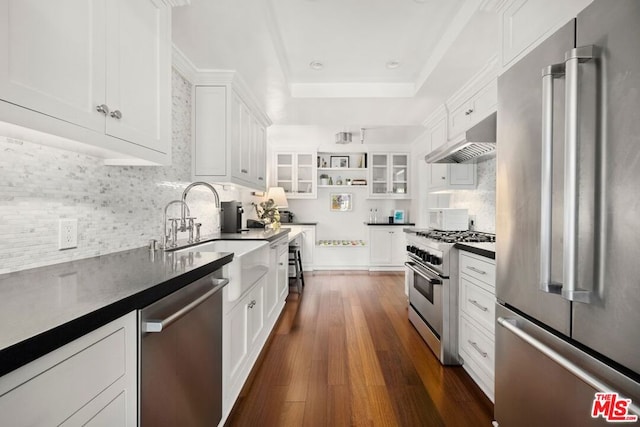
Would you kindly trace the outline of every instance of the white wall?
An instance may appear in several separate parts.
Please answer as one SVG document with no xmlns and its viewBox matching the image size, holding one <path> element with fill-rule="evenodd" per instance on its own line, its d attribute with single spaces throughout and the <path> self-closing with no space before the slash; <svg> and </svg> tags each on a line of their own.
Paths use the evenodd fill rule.
<svg viewBox="0 0 640 427">
<path fill-rule="evenodd" d="M 172 154 L 172 165 L 164 167 L 127 167 L 105 166 L 101 159 L 85 155 L 0 136 L 0 245 L 0 273 L 4 273 L 124 250 L 146 245 L 150 239 L 161 239 L 163 207 L 171 200 L 179 199 L 183 190 L 191 181 L 191 85 L 174 71 L 173 75 Z M 193 214 L 203 223 L 202 231 L 204 235 L 217 229 L 219 220 L 211 208 L 213 197 L 207 190 L 194 190 L 188 199 Z M 78 218 L 78 248 L 60 251 L 57 247 L 59 218 Z M 247 202 L 251 200 L 248 192 L 240 190 L 225 190 L 217 186 L 222 200 L 238 199 Z M 177 208 L 169 214 L 178 215 Z"/>
<path fill-rule="evenodd" d="M 289 208 L 295 215 L 294 221 L 305 222 L 318 222 L 316 229 L 316 240 L 364 240 L 368 246 L 364 248 L 344 248 L 316 247 L 314 255 L 314 264 L 323 268 L 337 267 L 348 268 L 363 268 L 368 266 L 369 258 L 369 228 L 365 224 L 369 219 L 369 209 L 378 209 L 378 222 L 387 222 L 394 209 L 404 209 L 408 222 L 413 220 L 413 206 L 411 200 L 400 200 L 368 199 L 368 187 L 351 186 L 342 189 L 330 188 L 318 188 L 316 199 L 289 199 Z M 352 143 L 343 145 L 335 144 L 335 134 L 343 130 L 339 127 L 317 126 L 273 126 L 268 130 L 269 158 L 271 163 L 274 151 L 297 150 L 308 150 L 322 152 L 368 152 L 372 151 L 411 152 L 411 144 L 417 133 L 422 131 L 420 127 L 407 127 L 392 129 L 365 131 L 365 144 L 360 144 L 360 133 L 354 133 Z M 353 210 L 346 212 L 334 212 L 330 210 L 330 195 L 334 193 L 349 193 L 353 195 Z M 413 161 L 409 167 L 413 168 Z"/>
</svg>

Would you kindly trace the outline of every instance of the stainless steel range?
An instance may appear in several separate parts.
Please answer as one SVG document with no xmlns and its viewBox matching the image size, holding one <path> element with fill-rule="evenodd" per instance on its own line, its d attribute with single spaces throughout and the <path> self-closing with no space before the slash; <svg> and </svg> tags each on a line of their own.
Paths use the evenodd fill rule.
<svg viewBox="0 0 640 427">
<path fill-rule="evenodd" d="M 409 296 L 409 319 L 443 365 L 459 365 L 458 352 L 458 257 L 451 252 L 456 242 L 495 242 L 495 235 L 470 231 L 451 231 L 417 230 L 407 233 L 407 257 L 405 278 Z"/>
</svg>

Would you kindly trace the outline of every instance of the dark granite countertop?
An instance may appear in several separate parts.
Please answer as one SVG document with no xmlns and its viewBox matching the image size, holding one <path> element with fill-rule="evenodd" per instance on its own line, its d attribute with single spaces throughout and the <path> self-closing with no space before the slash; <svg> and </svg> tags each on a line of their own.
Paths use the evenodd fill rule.
<svg viewBox="0 0 640 427">
<path fill-rule="evenodd" d="M 307 225 L 314 226 L 318 224 L 318 222 L 292 222 L 288 223 L 282 222 L 282 226 L 285 227 L 289 225 Z"/>
<path fill-rule="evenodd" d="M 233 260 L 233 253 L 198 251 L 196 246 L 192 250 L 175 252 L 151 251 L 145 247 L 1 275 L 0 282 L 0 376 L 5 374 L 96 329 L 125 314 L 144 307 L 157 300 L 222 267 Z M 287 235 L 289 230 L 283 227 L 278 230 L 252 230 L 248 232 L 209 236 L 200 243 L 212 240 L 262 240 L 273 241 Z"/>
<path fill-rule="evenodd" d="M 455 248 L 477 254 L 495 260 L 495 243 L 477 242 L 460 242 L 455 244 Z"/>
</svg>

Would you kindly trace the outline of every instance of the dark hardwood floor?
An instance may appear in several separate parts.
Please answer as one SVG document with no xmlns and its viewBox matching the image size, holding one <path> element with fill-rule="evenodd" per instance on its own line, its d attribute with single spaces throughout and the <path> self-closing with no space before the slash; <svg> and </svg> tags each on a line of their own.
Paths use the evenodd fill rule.
<svg viewBox="0 0 640 427">
<path fill-rule="evenodd" d="M 375 426 L 490 426 L 493 418 L 493 405 L 460 367 L 442 367 L 407 319 L 407 305 L 404 293 L 404 277 L 399 274 L 325 274 L 305 275 L 306 286 L 301 296 L 295 293 L 289 295 L 286 306 L 274 331 L 227 421 L 227 426 Z"/>
</svg>

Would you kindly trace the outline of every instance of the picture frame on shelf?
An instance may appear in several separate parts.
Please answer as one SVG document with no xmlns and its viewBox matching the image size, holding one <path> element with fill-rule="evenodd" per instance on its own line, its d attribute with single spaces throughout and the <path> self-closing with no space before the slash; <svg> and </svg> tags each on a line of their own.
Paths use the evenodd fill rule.
<svg viewBox="0 0 640 427">
<path fill-rule="evenodd" d="M 405 211 L 403 210 L 394 210 L 393 221 L 393 223 L 400 224 L 405 223 Z"/>
<path fill-rule="evenodd" d="M 330 156 L 330 167 L 333 168 L 349 168 L 349 156 Z"/>
<path fill-rule="evenodd" d="M 353 195 L 350 193 L 332 193 L 330 196 L 330 210 L 336 212 L 341 212 L 352 211 L 353 207 Z"/>
</svg>

